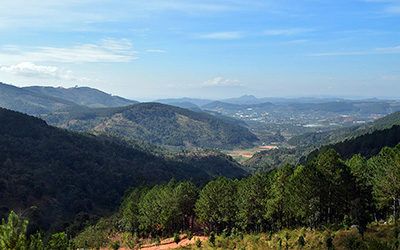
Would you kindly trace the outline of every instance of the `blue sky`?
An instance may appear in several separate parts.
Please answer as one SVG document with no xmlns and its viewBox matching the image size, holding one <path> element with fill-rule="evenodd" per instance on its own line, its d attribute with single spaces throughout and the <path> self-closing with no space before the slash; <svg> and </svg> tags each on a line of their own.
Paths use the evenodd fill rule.
<svg viewBox="0 0 400 250">
<path fill-rule="evenodd" d="M 0 81 L 22 86 L 33 85 L 42 85 L 70 87 L 75 85 L 96 87 L 110 93 L 140 100 L 148 100 L 165 97 L 181 97 L 222 98 L 250 94 L 258 96 L 327 96 L 362 97 L 399 97 L 400 89 L 400 0 L 282 0 L 276 1 L 262 0 L 142 0 L 120 0 L 66 0 L 62 1 L 2 0 L 0 8 Z"/>
</svg>

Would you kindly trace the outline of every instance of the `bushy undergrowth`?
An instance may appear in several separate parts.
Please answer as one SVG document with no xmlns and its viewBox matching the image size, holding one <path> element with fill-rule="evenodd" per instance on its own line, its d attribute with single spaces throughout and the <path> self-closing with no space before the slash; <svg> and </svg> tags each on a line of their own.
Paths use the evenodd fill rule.
<svg viewBox="0 0 400 250">
<path fill-rule="evenodd" d="M 315 230 L 304 228 L 291 230 L 287 229 L 274 233 L 250 234 L 240 236 L 234 235 L 229 236 L 223 235 L 217 235 L 213 246 L 210 242 L 203 242 L 201 249 L 266 249 L 264 250 L 273 249 L 324 249 L 347 250 L 382 250 L 397 249 L 394 226 L 390 225 L 370 225 L 364 235 L 363 238 L 356 228 L 345 229 L 341 229 L 337 231 L 323 230 Z M 195 244 L 185 249 L 200 249 Z"/>
</svg>

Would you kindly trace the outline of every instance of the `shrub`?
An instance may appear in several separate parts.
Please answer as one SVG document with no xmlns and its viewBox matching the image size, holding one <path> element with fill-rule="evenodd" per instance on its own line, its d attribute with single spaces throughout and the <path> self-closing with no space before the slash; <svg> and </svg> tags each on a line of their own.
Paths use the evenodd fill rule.
<svg viewBox="0 0 400 250">
<path fill-rule="evenodd" d="M 98 249 L 104 246 L 108 243 L 107 232 L 94 226 L 89 226 L 81 233 L 77 236 L 75 237 L 73 241 L 75 246 L 79 248 L 93 248 Z"/>
<path fill-rule="evenodd" d="M 326 246 L 328 250 L 333 250 L 334 248 L 333 242 L 333 238 L 331 235 L 327 237 L 326 240 Z"/>
<path fill-rule="evenodd" d="M 202 244 L 201 240 L 198 238 L 195 243 L 195 244 L 197 248 L 201 248 Z"/>
<path fill-rule="evenodd" d="M 27 244 L 26 233 L 27 231 L 28 221 L 20 218 L 17 214 L 11 211 L 6 222 L 3 218 L 0 228 L 0 249 L 25 249 Z"/>
<path fill-rule="evenodd" d="M 354 228 L 350 230 L 342 230 L 337 232 L 334 239 L 334 244 L 337 248 L 342 249 L 347 249 L 351 250 L 352 249 L 356 250 L 367 249 L 367 247 L 357 229 Z"/>
<path fill-rule="evenodd" d="M 368 249 L 372 249 L 387 250 L 396 249 L 390 247 L 387 242 L 381 240 L 375 239 L 373 239 L 368 242 Z"/>
<path fill-rule="evenodd" d="M 211 232 L 209 237 L 209 241 L 210 245 L 215 246 L 215 239 L 216 241 L 215 233 L 213 232 Z"/>
<path fill-rule="evenodd" d="M 177 233 L 175 233 L 174 236 L 174 241 L 177 245 L 179 243 L 181 239 L 180 240 L 180 235 Z"/>
<path fill-rule="evenodd" d="M 305 245 L 306 244 L 305 239 L 303 235 L 300 235 L 297 242 L 300 247 L 303 248 Z"/>
<path fill-rule="evenodd" d="M 30 240 L 29 247 L 28 249 L 35 250 L 43 250 L 45 249 L 44 246 L 41 234 L 40 233 L 36 233 L 36 234 L 30 236 Z"/>
<path fill-rule="evenodd" d="M 282 248 L 282 239 L 280 238 L 278 238 L 278 249 L 281 250 Z"/>
<path fill-rule="evenodd" d="M 68 238 L 66 234 L 62 232 L 63 233 L 57 233 L 52 235 L 48 243 L 48 248 L 54 250 L 67 250 L 69 247 L 69 242 Z"/>
<path fill-rule="evenodd" d="M 190 230 L 187 234 L 188 241 L 189 239 L 190 241 L 193 237 L 193 234 Z"/>
<path fill-rule="evenodd" d="M 138 238 L 136 234 L 127 233 L 123 233 L 122 236 L 123 245 L 124 245 L 130 248 L 130 249 L 134 249 L 136 246 L 138 242 Z"/>
<path fill-rule="evenodd" d="M 118 250 L 120 247 L 120 242 L 118 241 L 116 241 L 111 244 L 111 249 L 116 250 Z"/>
<path fill-rule="evenodd" d="M 155 241 L 156 245 L 160 245 L 161 241 L 159 236 L 156 236 Z"/>
</svg>

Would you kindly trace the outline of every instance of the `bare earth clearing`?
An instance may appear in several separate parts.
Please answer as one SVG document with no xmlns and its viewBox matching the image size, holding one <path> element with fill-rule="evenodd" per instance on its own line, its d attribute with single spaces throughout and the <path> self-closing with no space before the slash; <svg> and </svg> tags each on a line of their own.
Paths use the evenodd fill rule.
<svg viewBox="0 0 400 250">
<path fill-rule="evenodd" d="M 208 241 L 208 237 L 204 236 L 195 236 L 190 240 L 188 239 L 186 235 L 181 235 L 181 240 L 177 245 L 174 241 L 174 238 L 170 238 L 162 240 L 159 244 L 154 243 L 150 244 L 146 244 L 142 246 L 138 249 L 149 250 L 163 250 L 176 249 L 192 245 L 194 245 L 198 239 L 202 242 Z M 120 250 L 130 250 L 129 248 L 125 247 L 121 247 Z M 101 250 L 108 250 L 112 248 L 110 248 L 101 248 Z"/>
<path fill-rule="evenodd" d="M 252 157 L 255 153 L 262 151 L 268 150 L 272 150 L 278 148 L 278 146 L 274 145 L 266 145 L 264 146 L 260 146 L 252 148 L 246 149 L 240 149 L 236 150 L 228 151 L 225 153 L 236 159 L 241 158 L 248 159 Z"/>
</svg>

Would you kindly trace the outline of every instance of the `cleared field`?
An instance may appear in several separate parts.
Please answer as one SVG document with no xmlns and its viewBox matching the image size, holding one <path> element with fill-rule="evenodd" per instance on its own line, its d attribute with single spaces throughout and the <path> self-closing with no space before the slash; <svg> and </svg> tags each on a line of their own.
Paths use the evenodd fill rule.
<svg viewBox="0 0 400 250">
<path fill-rule="evenodd" d="M 260 146 L 247 149 L 240 149 L 228 151 L 225 151 L 226 154 L 233 157 L 234 159 L 240 161 L 238 162 L 243 161 L 250 158 L 255 154 L 258 152 L 262 151 L 269 150 L 277 149 L 279 147 L 276 145 L 262 145 L 264 146 Z"/>
</svg>

